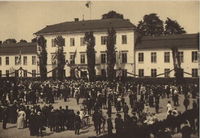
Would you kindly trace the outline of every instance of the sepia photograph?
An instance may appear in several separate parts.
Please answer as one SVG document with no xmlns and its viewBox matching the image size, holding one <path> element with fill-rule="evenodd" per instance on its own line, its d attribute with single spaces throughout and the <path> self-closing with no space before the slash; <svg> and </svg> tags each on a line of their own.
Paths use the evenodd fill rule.
<svg viewBox="0 0 200 138">
<path fill-rule="evenodd" d="M 176 0 L 166 1 L 144 0 L 140 1 L 132 0 L 100 0 L 58 1 L 42 0 L 20 1 L 16 0 L 6 1 L 0 1 L 0 138 L 36 138 L 40 137 L 49 138 L 199 138 L 199 97 L 200 53 L 199 49 L 200 13 L 200 0 Z"/>
</svg>

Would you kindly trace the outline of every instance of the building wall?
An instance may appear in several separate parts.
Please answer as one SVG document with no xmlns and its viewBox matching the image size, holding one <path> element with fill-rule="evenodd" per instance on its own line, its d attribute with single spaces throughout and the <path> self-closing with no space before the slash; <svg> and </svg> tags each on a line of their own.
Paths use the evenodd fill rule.
<svg viewBox="0 0 200 138">
<path fill-rule="evenodd" d="M 35 70 L 37 74 L 38 72 L 39 74 L 39 67 L 37 65 L 37 55 L 35 54 L 25 54 L 21 55 L 21 64 L 17 65 L 15 65 L 15 57 L 20 55 L 18 54 L 14 55 L 0 55 L 1 59 L 0 70 L 2 73 L 2 74 L 6 74 L 6 70 L 9 70 L 9 73 L 14 72 L 14 71 L 19 69 L 21 67 L 28 72 L 32 72 L 32 70 Z M 36 56 L 36 64 L 34 65 L 32 65 L 32 56 Z M 23 62 L 23 57 L 26 56 L 27 56 L 27 65 L 24 65 Z M 6 57 L 9 57 L 9 65 L 6 65 Z M 28 73 L 27 73 L 27 77 L 32 77 L 32 75 Z M 12 74 L 11 76 L 10 74 L 10 77 L 14 77 L 15 75 L 16 74 Z M 22 77 L 24 77 L 24 73 L 22 71 Z M 5 75 L 1 76 L 4 77 L 5 77 Z M 20 77 L 20 73 L 19 71 L 19 75 Z"/>
<path fill-rule="evenodd" d="M 139 74 L 139 69 L 144 69 L 144 76 L 151 76 L 151 69 L 157 69 L 157 74 L 159 74 L 164 73 L 164 69 L 170 69 L 170 70 L 174 68 L 172 55 L 172 51 L 169 49 L 158 49 L 160 50 L 150 49 L 141 50 L 137 49 L 135 54 L 136 60 L 135 58 L 136 64 L 136 69 L 135 67 L 136 73 L 137 74 Z M 198 69 L 198 61 L 194 62 L 192 62 L 192 51 L 199 51 L 196 49 L 179 49 L 179 52 L 183 52 L 183 63 L 181 63 L 181 68 L 183 68 L 184 72 L 187 72 L 192 74 L 192 69 Z M 157 62 L 155 63 L 151 63 L 151 52 L 156 52 L 157 54 Z M 169 63 L 165 63 L 164 60 L 164 52 L 170 52 L 170 61 Z M 139 62 L 138 59 L 138 53 L 144 53 L 144 62 Z M 170 77 L 174 77 L 174 71 L 173 71 L 171 72 L 170 73 Z M 185 74 L 184 73 L 184 77 L 192 77 L 191 75 Z M 164 77 L 164 75 L 160 76 L 158 77 Z"/>
<path fill-rule="evenodd" d="M 138 75 L 139 73 L 138 69 L 144 69 L 144 76 L 151 76 L 151 69 L 157 69 L 157 75 L 163 73 L 165 69 L 170 69 L 170 70 L 174 68 L 173 64 L 172 53 L 171 49 L 136 49 L 135 51 L 134 44 L 134 32 L 131 30 L 117 30 L 116 39 L 116 64 L 115 69 L 125 69 L 129 72 Z M 87 70 L 87 64 L 86 45 L 82 46 L 80 44 L 80 38 L 84 37 L 84 33 L 70 33 L 66 34 L 59 34 L 65 38 L 65 42 L 64 51 L 66 60 L 70 61 L 70 54 L 74 54 L 75 50 L 77 52 L 75 60 L 75 64 L 81 66 Z M 2 74 L 5 74 L 8 69 L 10 73 L 20 68 L 21 67 L 29 72 L 32 72 L 32 70 L 36 70 L 37 75 L 39 72 L 39 67 L 36 62 L 36 64 L 32 66 L 32 56 L 38 56 L 35 54 L 22 54 L 22 65 L 15 65 L 15 56 L 19 56 L 19 54 L 13 55 L 8 55 L 2 54 L 4 55 L 0 55 L 1 59 L 0 70 Z M 101 44 L 101 36 L 107 36 L 107 31 L 101 32 L 94 32 L 95 41 L 96 43 L 95 47 L 96 55 L 96 75 L 102 75 L 101 72 L 102 69 L 106 69 L 107 65 L 101 63 L 101 53 L 105 53 L 106 49 L 106 44 L 104 45 Z M 181 48 L 183 49 L 179 49 L 179 52 L 183 52 L 183 63 L 181 63 L 181 67 L 183 68 L 185 72 L 192 74 L 192 69 L 198 69 L 199 65 L 198 66 L 198 61 L 192 62 L 192 51 L 197 51 L 199 50 L 194 48 L 190 48 L 185 49 Z M 57 47 L 52 47 L 52 39 L 55 39 L 57 35 L 45 35 L 47 42 L 47 50 L 48 54 L 47 63 L 47 70 L 50 71 L 57 66 L 56 65 L 52 65 L 52 61 L 51 56 L 57 51 Z M 122 61 L 122 55 L 118 55 L 123 52 L 127 52 L 127 64 L 122 64 L 121 59 Z M 157 52 L 157 63 L 151 63 L 151 52 Z M 170 52 L 170 62 L 165 64 L 164 60 L 164 52 Z M 85 64 L 80 64 L 80 54 L 85 52 Z M 144 53 L 144 62 L 138 62 L 138 53 Z M 122 44 L 122 35 L 127 35 L 127 44 Z M 65 67 L 66 76 L 70 76 L 70 67 L 66 66 Z M 70 38 L 75 38 L 75 46 L 70 46 Z M 27 56 L 27 65 L 23 65 L 23 56 Z M 5 58 L 7 55 L 9 58 L 9 65 L 5 65 Z M 169 73 L 169 77 L 174 77 L 174 71 Z M 184 77 L 192 77 L 188 74 L 184 74 Z M 48 77 L 52 77 L 52 73 L 48 73 Z M 31 73 L 26 75 L 29 77 L 32 77 Z M 165 77 L 163 75 L 158 77 Z M 22 72 L 22 77 L 24 75 Z"/>
<path fill-rule="evenodd" d="M 116 52 L 117 50 L 116 55 L 117 63 L 115 67 L 115 69 L 125 69 L 129 72 L 133 73 L 134 57 L 134 34 L 133 30 L 116 30 Z M 80 44 L 80 37 L 84 37 L 84 33 L 70 33 L 66 34 L 59 34 L 65 39 L 65 43 L 64 50 L 66 60 L 70 61 L 70 54 L 74 54 L 75 50 L 77 52 L 75 60 L 75 64 L 82 65 L 80 64 L 80 54 L 84 52 L 86 56 L 86 51 L 87 47 L 86 45 L 82 46 Z M 106 69 L 107 64 L 101 64 L 101 53 L 106 51 L 106 45 L 102 45 L 101 42 L 101 36 L 107 36 L 107 32 L 103 31 L 105 32 L 94 32 L 95 41 L 96 61 L 96 75 L 101 75 L 101 69 Z M 52 70 L 55 66 L 52 65 L 52 61 L 51 56 L 57 49 L 57 47 L 52 47 L 52 39 L 55 39 L 57 35 L 44 35 L 45 39 L 47 39 L 47 44 L 48 60 L 47 65 L 48 63 L 48 71 Z M 126 64 L 122 64 L 119 60 L 122 56 L 118 56 L 120 55 L 118 54 L 122 52 L 127 52 L 127 62 Z M 127 37 L 127 44 L 122 44 L 122 35 L 126 35 Z M 70 38 L 75 38 L 75 46 L 70 46 Z M 70 68 L 66 66 L 65 67 L 66 72 L 66 76 L 70 76 Z M 87 66 L 87 55 L 86 58 L 86 64 L 83 64 L 82 66 L 88 67 Z M 48 76 L 52 76 L 52 73 L 49 73 Z"/>
</svg>

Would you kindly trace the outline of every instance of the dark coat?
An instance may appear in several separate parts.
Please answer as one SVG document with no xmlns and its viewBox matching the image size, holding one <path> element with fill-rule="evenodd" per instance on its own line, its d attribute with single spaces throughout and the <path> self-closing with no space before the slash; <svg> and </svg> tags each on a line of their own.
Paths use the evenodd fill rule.
<svg viewBox="0 0 200 138">
<path fill-rule="evenodd" d="M 74 121 L 74 125 L 75 129 L 80 129 L 81 125 L 81 120 L 79 115 L 75 115 Z"/>
</svg>

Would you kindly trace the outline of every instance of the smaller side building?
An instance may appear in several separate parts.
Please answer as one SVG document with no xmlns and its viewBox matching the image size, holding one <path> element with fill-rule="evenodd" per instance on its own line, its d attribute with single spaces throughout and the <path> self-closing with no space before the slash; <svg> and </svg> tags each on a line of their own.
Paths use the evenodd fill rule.
<svg viewBox="0 0 200 138">
<path fill-rule="evenodd" d="M 36 77 L 36 73 L 37 75 L 39 71 L 39 68 L 37 64 L 37 44 L 35 43 L 18 43 L 14 44 L 2 44 L 0 47 L 0 77 Z"/>
<path fill-rule="evenodd" d="M 174 35 L 168 36 L 152 37 L 146 36 L 141 38 L 139 42 L 135 45 L 136 51 L 135 56 L 135 60 L 136 66 L 135 73 L 139 75 L 139 77 L 168 77 L 174 77 L 174 65 L 172 52 L 172 48 L 177 48 L 179 57 L 181 63 L 181 67 L 185 73 L 184 72 L 184 77 L 198 77 L 198 58 L 199 34 L 186 34 L 182 35 Z"/>
</svg>

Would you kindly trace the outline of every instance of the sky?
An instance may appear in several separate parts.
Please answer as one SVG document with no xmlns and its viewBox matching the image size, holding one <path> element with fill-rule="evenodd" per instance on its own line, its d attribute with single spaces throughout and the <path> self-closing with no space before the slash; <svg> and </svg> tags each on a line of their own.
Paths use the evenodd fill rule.
<svg viewBox="0 0 200 138">
<path fill-rule="evenodd" d="M 35 1 L 20 1 L 16 2 L 12 1 L 0 1 L 0 40 L 3 41 L 8 38 L 14 38 L 18 41 L 22 39 L 29 41 L 35 36 L 32 34 L 38 31 L 48 25 L 69 21 L 73 21 L 75 17 L 76 18 L 88 20 L 90 19 L 90 10 L 85 5 L 87 1 L 45 1 L 41 2 Z M 165 21 L 168 17 L 172 19 L 177 21 L 188 33 L 195 33 L 199 32 L 199 1 L 136 1 L 119 1 L 92 1 L 91 15 L 91 19 L 100 19 L 102 15 L 112 10 L 113 10 L 124 15 L 124 18 L 129 19 L 135 26 L 142 19 L 144 15 L 152 13 L 157 13 L 161 20 Z"/>
</svg>

